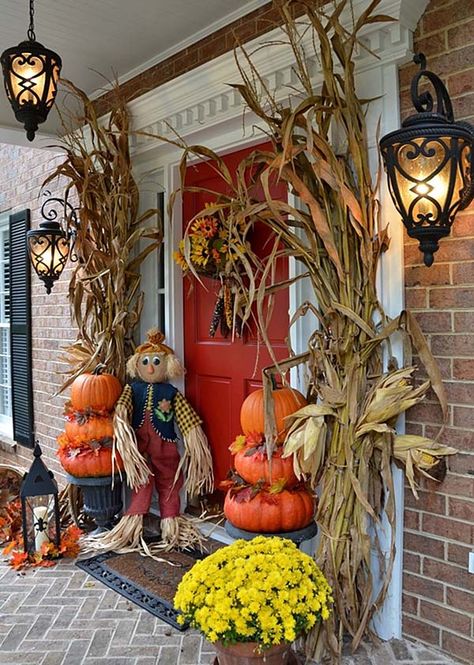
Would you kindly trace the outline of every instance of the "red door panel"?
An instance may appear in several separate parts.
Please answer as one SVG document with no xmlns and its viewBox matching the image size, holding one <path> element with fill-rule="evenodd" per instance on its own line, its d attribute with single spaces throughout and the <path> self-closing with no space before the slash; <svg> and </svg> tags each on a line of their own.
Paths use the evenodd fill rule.
<svg viewBox="0 0 474 665">
<path fill-rule="evenodd" d="M 184 297 L 184 357 L 186 369 L 186 394 L 203 419 L 213 456 L 216 484 L 225 478 L 231 464 L 231 456 L 228 447 L 240 432 L 240 407 L 246 396 L 261 385 L 261 369 L 271 363 L 271 358 L 263 343 L 259 343 L 253 329 L 245 329 L 242 338 L 231 341 L 231 337 L 225 338 L 217 331 L 214 338 L 209 336 L 209 327 L 220 283 L 209 278 L 203 278 L 204 288 L 195 280 L 185 280 Z M 288 332 L 288 291 L 276 295 L 269 334 L 275 355 L 280 359 L 287 356 L 287 348 L 284 340 Z M 186 184 L 223 192 L 225 183 L 217 176 L 208 161 L 187 168 Z M 183 211 L 184 229 L 192 217 L 203 208 L 205 203 L 211 201 L 211 194 L 190 191 L 183 196 Z M 268 241 L 268 231 L 263 227 L 254 232 L 252 238 L 253 247 L 259 246 L 259 253 L 262 258 L 270 253 L 273 243 Z M 252 150 L 240 150 L 224 157 L 225 162 L 232 173 L 238 163 Z M 278 279 L 286 279 L 288 275 L 287 261 L 279 261 Z M 286 189 L 280 185 L 274 188 L 273 195 L 286 200 Z"/>
</svg>

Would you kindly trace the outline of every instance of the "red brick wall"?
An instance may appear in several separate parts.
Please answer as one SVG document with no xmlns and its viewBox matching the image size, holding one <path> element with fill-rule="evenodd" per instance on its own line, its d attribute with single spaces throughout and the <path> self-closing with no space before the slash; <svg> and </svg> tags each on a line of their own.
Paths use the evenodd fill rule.
<svg viewBox="0 0 474 665">
<path fill-rule="evenodd" d="M 46 464 L 53 470 L 61 483 L 63 472 L 55 454 L 57 447 L 55 439 L 63 427 L 62 413 L 64 398 L 60 396 L 53 397 L 62 382 L 62 373 L 67 367 L 61 360 L 61 347 L 74 336 L 71 326 L 67 298 L 67 277 L 63 277 L 54 287 L 51 294 L 47 295 L 44 286 L 33 272 L 31 279 L 32 291 L 32 337 L 35 431 L 43 451 Z M 32 228 L 38 225 L 41 220 L 40 215 L 41 200 L 39 196 L 41 185 L 47 174 L 51 172 L 59 157 L 50 151 L 0 144 L 0 212 L 20 210 L 30 207 Z M 17 445 L 13 450 L 7 442 L 0 442 L 0 462 L 14 463 L 24 468 L 30 465 L 32 457 L 30 449 Z M 49 189 L 57 195 L 61 195 L 61 189 L 50 185 Z"/>
<path fill-rule="evenodd" d="M 440 437 L 441 441 L 458 449 L 460 453 L 449 460 L 447 476 L 443 483 L 423 482 L 419 502 L 406 489 L 403 627 L 405 634 L 441 648 L 459 659 L 469 660 L 474 652 L 474 575 L 468 573 L 468 553 L 473 549 L 474 535 L 474 219 L 474 206 L 458 215 L 449 238 L 442 240 L 432 268 L 425 268 L 416 243 L 407 238 L 405 246 L 406 304 L 415 312 L 441 368 L 449 401 L 448 423 Z M 440 76 L 447 86 L 452 99 L 456 119 L 474 120 L 474 0 L 432 0 L 418 26 L 415 36 L 415 50 L 424 52 L 428 61 L 428 68 Z M 407 427 L 410 433 L 435 436 L 439 431 L 442 418 L 439 406 L 432 397 L 409 412 Z M 417 67 L 410 65 L 401 69 L 400 78 L 403 113 L 410 112 L 409 83 Z"/>
</svg>

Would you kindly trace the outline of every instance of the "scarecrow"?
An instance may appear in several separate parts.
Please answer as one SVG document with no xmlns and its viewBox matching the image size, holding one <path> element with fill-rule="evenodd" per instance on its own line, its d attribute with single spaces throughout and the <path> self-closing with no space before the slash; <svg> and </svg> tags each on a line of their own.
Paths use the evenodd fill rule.
<svg viewBox="0 0 474 665">
<path fill-rule="evenodd" d="M 180 514 L 180 491 L 183 486 L 190 496 L 213 491 L 212 459 L 206 436 L 201 427 L 201 419 L 177 388 L 167 382 L 184 374 L 184 368 L 170 347 L 164 344 L 164 334 L 153 328 L 147 334 L 147 341 L 140 345 L 127 363 L 127 371 L 132 380 L 124 389 L 115 407 L 114 424 L 114 439 L 115 449 L 123 459 L 128 481 L 133 488 L 130 504 L 118 524 L 110 532 L 89 540 L 94 549 L 112 549 L 117 552 L 141 549 L 150 555 L 150 549 L 143 539 L 143 516 L 149 512 L 153 490 L 157 490 L 161 521 L 161 540 L 156 549 L 183 548 L 201 543 L 202 538 L 191 518 Z M 180 455 L 178 448 L 179 436 L 175 426 L 179 427 L 184 443 L 184 453 Z"/>
</svg>

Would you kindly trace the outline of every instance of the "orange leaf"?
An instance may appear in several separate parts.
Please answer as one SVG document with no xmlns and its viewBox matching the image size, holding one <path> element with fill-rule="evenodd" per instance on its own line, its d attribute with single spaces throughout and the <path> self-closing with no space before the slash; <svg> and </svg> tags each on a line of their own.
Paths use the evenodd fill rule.
<svg viewBox="0 0 474 665">
<path fill-rule="evenodd" d="M 246 442 L 247 446 L 251 447 L 255 447 L 258 446 L 264 442 L 264 437 L 262 433 L 254 432 L 250 432 L 246 437 Z"/>
<path fill-rule="evenodd" d="M 12 540 L 8 545 L 6 545 L 2 552 L 5 555 L 7 555 L 18 546 L 18 542 L 16 540 Z"/>
<path fill-rule="evenodd" d="M 28 554 L 24 552 L 13 552 L 13 553 L 8 564 L 16 570 L 21 570 L 28 562 Z"/>
</svg>

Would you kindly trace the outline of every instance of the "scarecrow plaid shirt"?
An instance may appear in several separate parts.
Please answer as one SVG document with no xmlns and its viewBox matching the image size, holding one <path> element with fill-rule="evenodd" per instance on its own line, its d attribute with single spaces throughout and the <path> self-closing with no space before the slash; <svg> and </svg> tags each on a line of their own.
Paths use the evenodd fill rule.
<svg viewBox="0 0 474 665">
<path fill-rule="evenodd" d="M 202 423 L 202 420 L 182 394 L 178 390 L 173 400 L 173 407 L 177 424 L 184 437 L 188 435 L 191 430 Z M 132 387 L 127 384 L 124 388 L 122 393 L 117 403 L 117 406 L 124 406 L 130 415 L 132 412 L 133 406 Z"/>
</svg>

